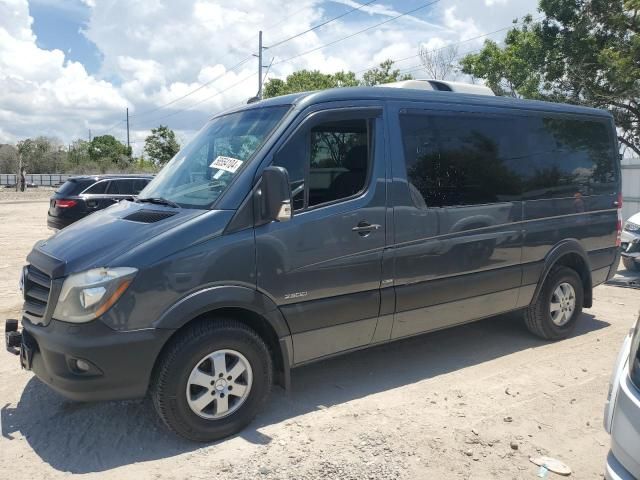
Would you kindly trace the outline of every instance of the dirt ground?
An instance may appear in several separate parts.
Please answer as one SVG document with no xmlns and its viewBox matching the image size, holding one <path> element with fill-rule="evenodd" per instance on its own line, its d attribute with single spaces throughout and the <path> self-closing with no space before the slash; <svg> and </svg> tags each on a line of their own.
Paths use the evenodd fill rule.
<svg viewBox="0 0 640 480">
<path fill-rule="evenodd" d="M 5 188 L 5 186 L 0 186 L 0 204 L 5 204 L 11 202 L 19 202 L 46 201 L 54 192 L 56 188 L 50 187 L 27 188 L 24 192 L 18 192 L 13 188 Z"/>
<path fill-rule="evenodd" d="M 52 479 L 78 473 L 84 478 L 135 479 L 316 479 L 537 479 L 537 469 L 528 458 L 542 453 L 562 460 L 573 469 L 572 479 L 601 478 L 610 441 L 602 426 L 603 405 L 615 356 L 640 307 L 640 291 L 601 285 L 595 292 L 594 308 L 586 310 L 572 338 L 552 344 L 530 336 L 517 315 L 498 317 L 356 353 L 293 371 L 293 391 L 288 395 L 276 386 L 264 413 L 239 435 L 210 445 L 193 444 L 173 436 L 159 423 L 148 400 L 86 404 L 68 402 L 35 379 L 31 373 L 19 369 L 18 358 L 5 352 L 0 363 L 0 389 L 2 432 L 0 443 L 0 479 Z M 45 224 L 47 202 L 0 204 L 0 320 L 17 316 L 21 303 L 17 288 L 20 267 L 36 239 L 48 236 Z"/>
</svg>

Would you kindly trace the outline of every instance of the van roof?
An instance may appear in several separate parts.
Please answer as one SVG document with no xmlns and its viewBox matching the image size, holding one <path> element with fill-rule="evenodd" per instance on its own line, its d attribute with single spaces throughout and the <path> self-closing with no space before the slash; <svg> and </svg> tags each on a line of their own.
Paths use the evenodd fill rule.
<svg viewBox="0 0 640 480">
<path fill-rule="evenodd" d="M 520 109 L 593 115 L 611 117 L 610 113 L 605 110 L 575 105 L 534 100 L 525 100 L 508 97 L 480 95 L 441 91 L 433 91 L 408 88 L 393 88 L 381 86 L 375 87 L 346 87 L 290 94 L 264 100 L 229 110 L 225 113 L 251 108 L 280 105 L 295 105 L 302 108 L 314 104 L 336 101 L 353 100 L 387 100 L 410 101 L 424 101 L 455 104 L 470 104 L 491 107 L 506 107 Z"/>
</svg>

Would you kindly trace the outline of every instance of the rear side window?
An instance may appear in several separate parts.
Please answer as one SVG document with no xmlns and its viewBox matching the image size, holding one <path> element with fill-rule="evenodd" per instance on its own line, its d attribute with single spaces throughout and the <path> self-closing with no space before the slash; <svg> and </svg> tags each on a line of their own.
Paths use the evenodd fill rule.
<svg viewBox="0 0 640 480">
<path fill-rule="evenodd" d="M 401 114 L 400 121 L 410 192 L 415 204 L 421 207 L 434 207 L 487 204 L 526 199 L 563 198 L 614 192 L 616 179 L 615 156 L 607 122 L 598 120 L 566 118 L 559 116 L 513 116 L 470 114 L 417 114 Z"/>
<path fill-rule="evenodd" d="M 145 188 L 149 181 L 150 180 L 144 179 L 138 179 L 133 181 L 133 192 L 131 192 L 135 195 L 139 194 L 141 190 Z"/>
<path fill-rule="evenodd" d="M 615 153 L 609 125 L 603 121 L 560 117 L 528 117 L 522 120 L 527 127 L 522 129 L 521 137 L 527 154 L 520 166 L 523 182 L 524 199 L 573 197 L 577 195 L 591 195 L 615 192 L 616 181 Z"/>
<path fill-rule="evenodd" d="M 91 194 L 104 194 L 106 190 L 106 188 L 109 182 L 107 181 L 101 181 L 96 183 L 86 190 L 84 193 Z"/>
<path fill-rule="evenodd" d="M 93 183 L 93 180 L 77 180 L 68 180 L 57 189 L 56 193 L 63 195 L 76 195 L 83 191 L 86 188 Z"/>
<path fill-rule="evenodd" d="M 521 190 L 518 175 L 512 167 L 519 160 L 518 137 L 513 135 L 510 119 L 497 117 L 481 118 L 470 115 L 439 115 L 403 114 L 400 121 L 407 169 L 407 174 L 412 196 L 417 206 L 435 207 L 482 204 L 519 200 Z"/>
<path fill-rule="evenodd" d="M 309 129 L 297 133 L 275 156 L 274 165 L 281 166 L 287 169 L 291 186 L 294 210 L 325 204 L 351 197 L 364 189 L 368 175 L 371 155 L 370 148 L 371 143 L 370 126 L 372 120 L 364 119 L 355 119 L 328 121 L 318 124 Z"/>
<path fill-rule="evenodd" d="M 112 180 L 109 182 L 109 186 L 107 190 L 107 194 L 122 195 L 132 195 L 134 190 L 133 185 L 133 180 L 128 179 L 126 180 Z"/>
</svg>

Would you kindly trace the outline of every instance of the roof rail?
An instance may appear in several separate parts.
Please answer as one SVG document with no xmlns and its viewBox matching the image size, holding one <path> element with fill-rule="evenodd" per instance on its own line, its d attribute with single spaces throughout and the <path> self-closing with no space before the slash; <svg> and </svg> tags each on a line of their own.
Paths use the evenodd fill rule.
<svg viewBox="0 0 640 480">
<path fill-rule="evenodd" d="M 438 91 L 445 91 L 459 93 L 473 94 L 495 96 L 494 92 L 489 88 L 483 85 L 479 85 L 441 80 L 429 79 L 414 79 L 394 82 L 378 85 L 380 87 L 385 87 L 411 89 Z"/>
</svg>

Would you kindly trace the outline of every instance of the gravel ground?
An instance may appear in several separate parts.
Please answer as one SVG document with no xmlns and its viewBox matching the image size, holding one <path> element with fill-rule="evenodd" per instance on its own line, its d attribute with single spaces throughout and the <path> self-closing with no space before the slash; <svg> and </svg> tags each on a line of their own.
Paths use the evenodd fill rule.
<svg viewBox="0 0 640 480">
<path fill-rule="evenodd" d="M 276 387 L 264 413 L 240 435 L 209 445 L 192 444 L 173 436 L 157 421 L 149 400 L 87 404 L 69 402 L 47 388 L 28 372 L 19 370 L 17 358 L 7 353 L 0 363 L 3 437 L 0 441 L 0 479 L 30 478 L 54 479 L 80 473 L 83 478 L 196 479 L 474 479 L 537 479 L 537 468 L 529 462 L 529 456 L 543 454 L 559 458 L 573 469 L 572 479 L 601 479 L 609 440 L 601 425 L 608 380 L 618 350 L 640 307 L 638 290 L 601 286 L 595 292 L 595 307 L 585 312 L 572 338 L 557 343 L 541 342 L 526 332 L 518 315 L 502 316 L 352 354 L 293 371 L 293 391 L 288 395 Z M 49 235 L 45 225 L 47 203 L 0 204 L 0 318 L 16 316 L 21 304 L 16 287 L 20 267 L 35 240 Z"/>
<path fill-rule="evenodd" d="M 51 187 L 46 187 L 30 188 L 23 192 L 17 191 L 13 188 L 5 188 L 4 186 L 0 186 L 0 203 L 47 200 L 51 197 L 56 189 Z"/>
</svg>

